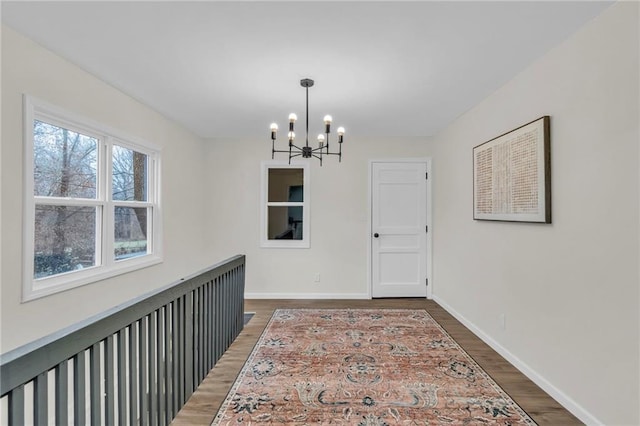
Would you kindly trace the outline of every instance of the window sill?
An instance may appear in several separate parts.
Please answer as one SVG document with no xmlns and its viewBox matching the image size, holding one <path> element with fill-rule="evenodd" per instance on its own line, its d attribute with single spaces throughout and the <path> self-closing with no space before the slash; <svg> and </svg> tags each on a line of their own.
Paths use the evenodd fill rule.
<svg viewBox="0 0 640 426">
<path fill-rule="evenodd" d="M 147 255 L 136 258 L 123 260 L 117 262 L 109 267 L 98 267 L 88 268 L 83 271 L 76 271 L 51 277 L 26 282 L 23 288 L 22 303 L 32 301 L 47 296 L 117 276 L 162 263 L 162 257 L 155 255 Z"/>
<path fill-rule="evenodd" d="M 287 240 L 269 240 L 267 241 L 262 241 L 260 245 L 261 248 L 272 248 L 295 249 L 307 249 L 311 247 L 309 241 L 301 240 L 297 241 Z"/>
</svg>

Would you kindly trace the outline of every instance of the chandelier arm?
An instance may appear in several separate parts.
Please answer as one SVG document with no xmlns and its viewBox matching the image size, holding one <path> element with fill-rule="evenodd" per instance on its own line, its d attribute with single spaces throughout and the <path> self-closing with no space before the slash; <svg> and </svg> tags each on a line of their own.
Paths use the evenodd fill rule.
<svg viewBox="0 0 640 426">
<path fill-rule="evenodd" d="M 312 152 L 318 152 L 322 154 L 324 153 L 324 148 L 325 150 L 324 146 L 322 147 L 317 147 L 312 149 Z"/>
<path fill-rule="evenodd" d="M 298 151 L 302 151 L 303 150 L 302 148 L 297 146 L 294 144 L 290 144 L 290 148 L 294 148 L 298 150 Z"/>
</svg>

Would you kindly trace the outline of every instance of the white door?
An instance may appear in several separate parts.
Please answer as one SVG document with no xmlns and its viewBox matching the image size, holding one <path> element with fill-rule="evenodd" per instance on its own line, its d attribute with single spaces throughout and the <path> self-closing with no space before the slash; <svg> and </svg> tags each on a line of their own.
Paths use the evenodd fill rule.
<svg viewBox="0 0 640 426">
<path fill-rule="evenodd" d="M 371 235 L 372 297 L 427 297 L 427 162 L 373 162 L 371 169 L 371 203 Z"/>
</svg>

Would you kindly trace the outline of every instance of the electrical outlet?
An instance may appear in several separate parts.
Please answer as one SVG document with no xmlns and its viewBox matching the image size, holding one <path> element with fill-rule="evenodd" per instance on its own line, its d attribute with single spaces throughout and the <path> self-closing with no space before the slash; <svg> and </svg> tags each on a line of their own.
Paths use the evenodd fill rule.
<svg viewBox="0 0 640 426">
<path fill-rule="evenodd" d="M 320 273 L 316 273 L 314 277 L 314 282 L 320 282 L 321 278 L 320 277 Z"/>
<path fill-rule="evenodd" d="M 506 314 L 502 313 L 499 316 L 499 322 L 502 330 L 506 330 Z"/>
</svg>

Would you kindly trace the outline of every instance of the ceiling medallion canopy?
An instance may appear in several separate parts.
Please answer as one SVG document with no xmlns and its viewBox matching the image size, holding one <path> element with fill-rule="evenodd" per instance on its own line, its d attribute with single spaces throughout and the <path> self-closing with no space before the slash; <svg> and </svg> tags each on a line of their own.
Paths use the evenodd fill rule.
<svg viewBox="0 0 640 426">
<path fill-rule="evenodd" d="M 309 87 L 314 86 L 314 80 L 306 78 L 300 81 L 301 86 L 305 88 L 306 92 L 306 136 L 305 145 L 301 147 L 294 144 L 296 136 L 294 130 L 294 126 L 298 116 L 294 113 L 289 114 L 289 130 L 288 134 L 289 150 L 275 150 L 275 143 L 277 135 L 278 127 L 276 123 L 271 123 L 272 160 L 276 153 L 289 153 L 289 165 L 292 158 L 300 156 L 304 158 L 316 157 L 322 166 L 323 156 L 333 155 L 337 155 L 340 163 L 341 161 L 341 150 L 345 129 L 339 126 L 337 130 L 338 139 L 337 139 L 339 150 L 336 152 L 331 152 L 329 148 L 329 137 L 331 130 L 332 117 L 329 115 L 324 116 L 325 134 L 319 134 L 317 138 L 318 145 L 315 149 L 309 145 Z"/>
</svg>

